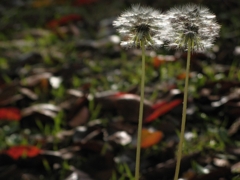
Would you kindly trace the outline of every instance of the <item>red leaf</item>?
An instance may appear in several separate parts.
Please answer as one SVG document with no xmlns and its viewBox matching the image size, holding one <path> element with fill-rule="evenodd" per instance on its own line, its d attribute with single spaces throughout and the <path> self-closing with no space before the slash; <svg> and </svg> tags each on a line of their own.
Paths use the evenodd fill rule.
<svg viewBox="0 0 240 180">
<path fill-rule="evenodd" d="M 0 120 L 12 120 L 19 121 L 21 118 L 20 110 L 16 108 L 0 108 Z"/>
<path fill-rule="evenodd" d="M 160 101 L 162 102 L 157 102 L 159 103 L 155 104 L 152 106 L 153 110 L 155 110 L 159 108 L 168 103 L 167 101 Z"/>
<path fill-rule="evenodd" d="M 58 21 L 60 25 L 66 24 L 70 22 L 77 21 L 81 20 L 82 19 L 81 16 L 80 16 L 77 14 L 70 14 L 65 16 L 64 16 L 59 19 Z"/>
<path fill-rule="evenodd" d="M 68 15 L 60 17 L 62 18 L 51 20 L 51 21 L 47 23 L 47 27 L 53 29 L 59 26 L 67 24 L 70 22 L 74 22 L 78 21 L 82 19 L 80 15 L 76 14 L 70 14 Z"/>
<path fill-rule="evenodd" d="M 41 151 L 41 150 L 34 146 L 20 145 L 18 146 L 14 146 L 3 152 L 4 153 L 11 157 L 12 158 L 16 160 L 17 160 L 23 156 L 25 156 L 29 158 L 37 156 Z"/>
<path fill-rule="evenodd" d="M 46 26 L 51 29 L 53 29 L 57 27 L 58 27 L 59 23 L 58 20 L 52 20 L 48 22 Z"/>
<path fill-rule="evenodd" d="M 161 104 L 159 106 L 157 105 L 154 106 L 158 108 L 154 110 L 152 114 L 151 114 L 147 117 L 145 122 L 147 122 L 147 123 L 152 121 L 160 116 L 161 116 L 166 113 L 173 109 L 173 108 L 177 106 L 181 103 L 182 103 L 182 100 L 181 99 L 178 99 L 174 100 L 168 103 L 161 102 Z"/>
</svg>

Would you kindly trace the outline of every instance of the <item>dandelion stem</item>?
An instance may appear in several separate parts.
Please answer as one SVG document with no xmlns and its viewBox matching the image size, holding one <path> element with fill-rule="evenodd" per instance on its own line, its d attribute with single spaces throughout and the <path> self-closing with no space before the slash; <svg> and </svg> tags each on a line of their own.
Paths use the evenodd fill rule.
<svg viewBox="0 0 240 180">
<path fill-rule="evenodd" d="M 190 64 L 191 52 L 192 48 L 191 43 L 192 45 L 192 41 L 190 38 L 188 41 L 188 52 L 187 57 L 186 74 L 185 80 L 184 95 L 183 105 L 182 118 L 181 131 L 180 135 L 180 139 L 178 148 L 177 157 L 177 162 L 175 172 L 174 180 L 178 180 L 179 173 L 180 169 L 180 165 L 182 157 L 182 152 L 184 140 L 184 136 L 186 120 L 187 101 L 188 95 L 188 86 L 189 78 Z"/>
<path fill-rule="evenodd" d="M 138 125 L 137 146 L 136 157 L 135 174 L 135 180 L 139 180 L 140 163 L 141 145 L 141 137 L 142 129 L 143 115 L 143 111 L 144 93 L 145 75 L 145 43 L 144 39 L 141 43 L 142 53 L 142 65 L 141 78 L 140 99 L 139 116 Z"/>
</svg>

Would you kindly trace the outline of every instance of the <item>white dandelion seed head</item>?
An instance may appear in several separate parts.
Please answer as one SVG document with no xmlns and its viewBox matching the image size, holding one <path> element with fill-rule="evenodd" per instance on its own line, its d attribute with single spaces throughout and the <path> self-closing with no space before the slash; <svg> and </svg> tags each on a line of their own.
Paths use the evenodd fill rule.
<svg viewBox="0 0 240 180">
<path fill-rule="evenodd" d="M 161 36 L 165 30 L 164 29 L 164 25 L 166 25 L 166 23 L 164 23 L 164 19 L 167 19 L 158 11 L 153 9 L 153 8 L 142 6 L 138 4 L 137 5 L 133 5 L 131 9 L 127 10 L 120 15 L 113 23 L 113 25 L 117 30 L 122 37 L 122 41 L 120 45 L 127 48 L 132 47 L 140 47 L 142 42 L 144 42 L 146 48 L 147 47 L 158 47 L 162 45 L 163 41 L 161 40 Z"/>
<path fill-rule="evenodd" d="M 219 35 L 220 25 L 216 21 L 216 16 L 210 12 L 208 8 L 194 4 L 190 4 L 183 6 L 179 7 L 175 7 L 171 9 L 166 13 L 166 17 L 168 17 L 170 24 L 168 32 L 165 37 L 168 42 L 169 42 L 168 46 L 171 48 L 178 48 L 182 49 L 187 50 L 188 46 L 188 41 L 191 40 L 191 46 L 192 50 L 201 51 L 212 47 L 215 39 Z"/>
</svg>

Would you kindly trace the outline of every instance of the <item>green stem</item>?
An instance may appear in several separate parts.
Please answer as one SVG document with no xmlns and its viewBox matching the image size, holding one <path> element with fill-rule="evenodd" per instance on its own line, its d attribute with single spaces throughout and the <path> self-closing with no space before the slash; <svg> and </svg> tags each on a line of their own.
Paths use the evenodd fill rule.
<svg viewBox="0 0 240 180">
<path fill-rule="evenodd" d="M 189 76 L 190 66 L 191 48 L 191 39 L 189 39 L 188 42 L 188 52 L 187 57 L 186 74 L 185 80 L 184 97 L 183 103 L 182 120 L 181 128 L 180 139 L 178 148 L 177 157 L 177 161 L 175 173 L 174 180 L 178 180 L 179 173 L 180 169 L 180 165 L 182 157 L 182 152 L 184 140 L 184 136 L 186 120 L 187 103 L 188 93 L 188 88 Z"/>
<path fill-rule="evenodd" d="M 142 63 L 141 80 L 141 87 L 140 92 L 141 90 L 140 101 L 139 115 L 138 126 L 137 144 L 136 157 L 135 174 L 135 180 L 139 180 L 140 162 L 141 144 L 141 136 L 142 130 L 143 114 L 143 110 L 144 94 L 145 70 L 145 42 L 143 41 L 141 42 L 142 54 Z"/>
</svg>

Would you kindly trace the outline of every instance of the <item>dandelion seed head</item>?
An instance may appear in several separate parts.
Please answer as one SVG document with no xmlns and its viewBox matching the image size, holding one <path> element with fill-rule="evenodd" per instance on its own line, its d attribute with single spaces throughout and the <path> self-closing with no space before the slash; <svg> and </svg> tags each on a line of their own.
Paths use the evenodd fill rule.
<svg viewBox="0 0 240 180">
<path fill-rule="evenodd" d="M 167 33 L 166 38 L 169 42 L 168 46 L 171 48 L 178 48 L 182 49 L 187 50 L 188 46 L 188 41 L 191 40 L 191 50 L 202 50 L 206 49 L 211 48 L 215 39 L 219 35 L 220 25 L 216 21 L 216 16 L 210 12 L 208 8 L 194 4 L 188 4 L 188 5 L 177 7 L 172 8 L 166 13 L 166 17 L 168 17 L 170 22 L 170 28 Z"/>
<path fill-rule="evenodd" d="M 127 48 L 132 47 L 140 47 L 142 43 L 143 41 L 145 45 L 147 47 L 157 47 L 162 45 L 163 41 L 161 40 L 161 36 L 165 30 L 164 29 L 164 16 L 160 12 L 149 7 L 141 6 L 138 4 L 132 6 L 131 9 L 127 10 L 120 15 L 113 23 L 113 25 L 117 30 L 122 37 L 122 41 L 120 45 Z"/>
</svg>

